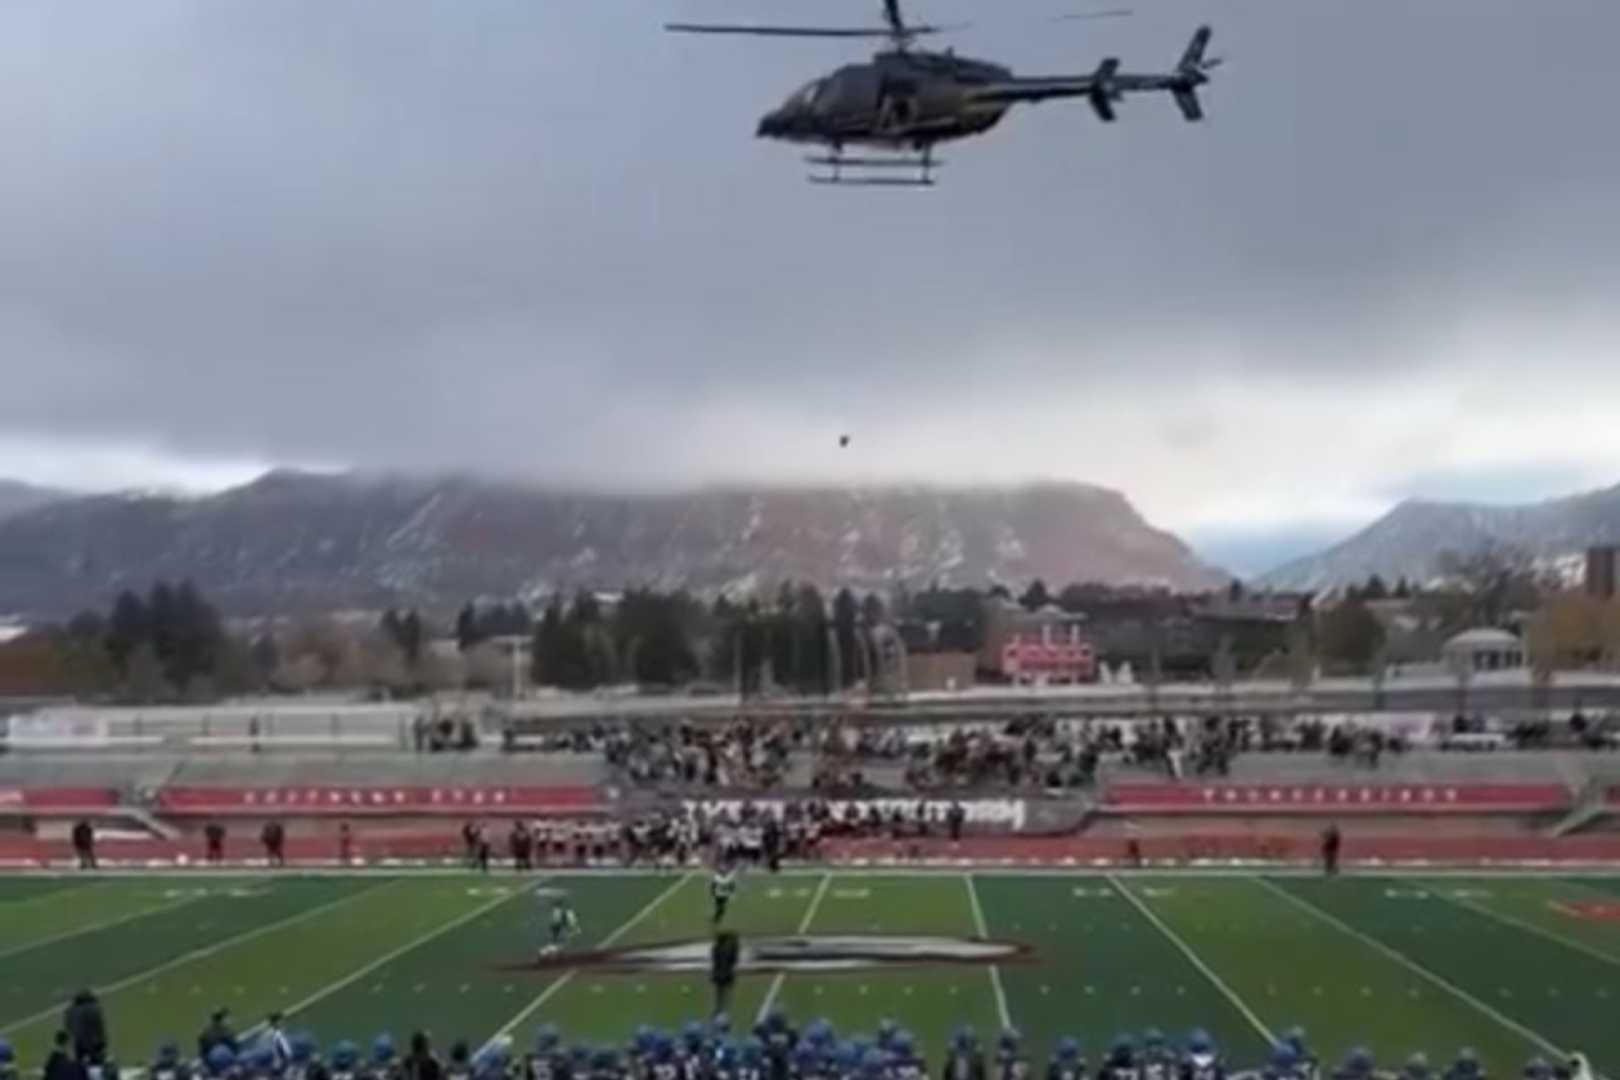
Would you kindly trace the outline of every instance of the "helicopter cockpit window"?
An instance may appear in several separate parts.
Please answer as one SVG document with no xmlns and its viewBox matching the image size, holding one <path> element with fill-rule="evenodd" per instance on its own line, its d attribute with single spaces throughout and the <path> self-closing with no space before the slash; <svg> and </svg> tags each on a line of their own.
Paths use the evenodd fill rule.
<svg viewBox="0 0 1620 1080">
<path fill-rule="evenodd" d="M 793 105 L 806 108 L 813 107 L 820 96 L 824 86 L 824 80 L 816 80 L 806 85 L 793 96 L 790 103 Z"/>
</svg>

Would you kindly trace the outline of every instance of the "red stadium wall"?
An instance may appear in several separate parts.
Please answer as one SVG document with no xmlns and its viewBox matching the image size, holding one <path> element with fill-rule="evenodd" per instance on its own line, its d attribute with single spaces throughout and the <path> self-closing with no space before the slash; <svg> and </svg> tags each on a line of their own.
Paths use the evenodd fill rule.
<svg viewBox="0 0 1620 1080">
<path fill-rule="evenodd" d="M 954 844 L 940 835 L 918 840 L 828 838 L 827 856 L 840 860 L 962 860 L 995 864 L 1067 866 L 1126 861 L 1132 842 L 1149 861 L 1258 860 L 1310 861 L 1316 857 L 1319 829 L 1330 817 L 1342 826 L 1346 862 L 1620 862 L 1620 833 L 1600 831 L 1552 838 L 1542 828 L 1549 816 L 1570 807 L 1570 794 L 1556 785 L 1252 785 L 1134 784 L 1110 787 L 1101 800 L 1104 817 L 1093 830 L 1066 836 L 973 834 Z M 184 831 L 178 839 L 104 837 L 97 852 L 110 863 L 202 862 L 201 823 L 212 819 L 227 822 L 226 860 L 262 859 L 257 825 L 272 818 L 288 823 L 286 855 L 293 861 L 328 865 L 338 858 L 338 822 L 352 823 L 354 856 L 361 861 L 453 859 L 461 855 L 460 822 L 470 818 L 491 819 L 495 856 L 505 854 L 503 817 L 601 818 L 612 806 L 591 787 L 311 787 L 294 788 L 167 788 L 145 807 Z M 113 790 L 91 788 L 0 788 L 0 813 L 25 822 L 55 822 L 55 835 L 44 839 L 28 827 L 0 835 L 0 861 L 13 865 L 39 865 L 71 859 L 59 825 L 82 816 L 105 822 L 128 810 Z M 1609 803 L 1620 810 L 1620 787 L 1607 792 Z"/>
</svg>

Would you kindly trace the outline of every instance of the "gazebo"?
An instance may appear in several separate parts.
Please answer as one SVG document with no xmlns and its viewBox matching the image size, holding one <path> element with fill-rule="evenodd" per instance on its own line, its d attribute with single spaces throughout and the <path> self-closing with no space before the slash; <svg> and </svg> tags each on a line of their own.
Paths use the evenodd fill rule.
<svg viewBox="0 0 1620 1080">
<path fill-rule="evenodd" d="M 1481 627 L 1467 630 L 1447 640 L 1442 647 L 1442 655 L 1448 667 L 1455 671 L 1480 672 L 1519 669 L 1525 666 L 1525 644 L 1514 634 L 1505 630 Z"/>
</svg>

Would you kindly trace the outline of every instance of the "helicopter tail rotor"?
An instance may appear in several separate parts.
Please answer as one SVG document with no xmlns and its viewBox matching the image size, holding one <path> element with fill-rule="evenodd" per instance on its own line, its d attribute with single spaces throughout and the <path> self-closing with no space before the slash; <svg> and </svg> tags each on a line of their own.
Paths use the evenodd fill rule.
<svg viewBox="0 0 1620 1080">
<path fill-rule="evenodd" d="M 1209 72 L 1220 65 L 1222 58 L 1206 58 L 1205 54 L 1212 35 L 1211 27 L 1204 25 L 1197 29 L 1177 65 L 1174 79 L 1170 87 L 1173 99 L 1186 121 L 1195 122 L 1203 119 L 1204 114 L 1196 89 L 1209 81 Z"/>
<path fill-rule="evenodd" d="M 1116 57 L 1109 57 L 1101 62 L 1092 76 L 1092 89 L 1086 98 L 1100 120 L 1111 123 L 1117 118 L 1113 105 L 1123 97 L 1115 85 L 1114 80 L 1120 65 L 1120 60 Z"/>
</svg>

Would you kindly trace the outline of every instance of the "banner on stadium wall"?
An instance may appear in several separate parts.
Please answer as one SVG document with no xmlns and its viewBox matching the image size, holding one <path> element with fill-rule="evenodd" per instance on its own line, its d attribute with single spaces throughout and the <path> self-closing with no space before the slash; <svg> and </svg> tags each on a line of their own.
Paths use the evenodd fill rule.
<svg viewBox="0 0 1620 1080">
<path fill-rule="evenodd" d="M 826 804 L 836 819 L 851 821 L 858 815 L 863 820 L 874 806 L 886 821 L 898 810 L 907 821 L 916 821 L 919 805 L 928 821 L 943 824 L 952 806 L 959 805 L 963 808 L 966 822 L 971 825 L 985 825 L 1017 831 L 1024 828 L 1027 817 L 1027 805 L 1022 799 L 971 799 L 962 801 L 900 798 L 890 799 L 835 799 L 817 800 Z M 723 813 L 734 816 L 740 814 L 745 805 L 753 806 L 757 812 L 780 818 L 788 802 L 802 803 L 806 800 L 756 799 L 727 799 L 723 800 L 686 800 L 682 808 L 688 813 L 700 810 L 711 816 Z"/>
<path fill-rule="evenodd" d="M 95 809 L 108 808 L 118 805 L 118 793 L 112 789 L 71 787 L 35 788 L 0 787 L 0 812 L 26 812 L 77 809 Z"/>
<path fill-rule="evenodd" d="M 1103 807 L 1169 813 L 1195 813 L 1215 811 L 1268 812 L 1406 810 L 1414 812 L 1565 809 L 1572 803 L 1569 791 L 1560 785 L 1468 784 L 1414 784 L 1396 785 L 1350 784 L 1270 785 L 1258 784 L 1116 784 L 1105 790 Z"/>
<path fill-rule="evenodd" d="M 96 712 L 74 710 L 70 711 L 46 711 L 14 714 L 0 722 L 0 733 L 7 741 L 21 743 L 32 741 L 68 741 L 93 745 L 107 742 L 109 735 L 109 724 L 106 717 Z"/>
<path fill-rule="evenodd" d="M 591 786 L 312 786 L 252 787 L 164 787 L 155 793 L 155 803 L 162 812 L 170 814 L 243 815 L 273 813 L 338 814 L 429 814 L 594 812 L 606 809 L 603 795 Z"/>
</svg>

